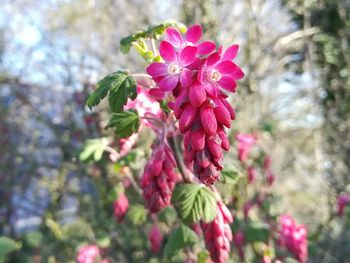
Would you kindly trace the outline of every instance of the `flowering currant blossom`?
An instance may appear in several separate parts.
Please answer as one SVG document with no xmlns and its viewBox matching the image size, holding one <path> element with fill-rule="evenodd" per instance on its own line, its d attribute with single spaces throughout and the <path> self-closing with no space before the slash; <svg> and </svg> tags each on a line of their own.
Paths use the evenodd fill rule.
<svg viewBox="0 0 350 263">
<path fill-rule="evenodd" d="M 263 170 L 266 178 L 266 182 L 268 185 L 272 185 L 273 184 L 275 180 L 275 176 L 271 169 L 271 164 L 272 162 L 270 157 L 268 156 L 267 155 L 264 159 Z"/>
<path fill-rule="evenodd" d="M 114 210 L 114 215 L 118 222 L 120 223 L 124 218 L 129 206 L 129 203 L 127 198 L 124 194 L 120 194 L 122 195 L 119 195 L 118 199 L 114 202 L 113 206 Z"/>
<path fill-rule="evenodd" d="M 243 250 L 245 242 L 245 237 L 243 231 L 237 231 L 233 236 L 233 241 L 238 251 L 238 254 L 242 262 L 243 260 L 244 262 L 244 250 Z"/>
<path fill-rule="evenodd" d="M 153 213 L 157 212 L 167 206 L 170 202 L 171 197 L 175 184 L 177 180 L 177 175 L 174 170 L 176 166 L 176 161 L 170 148 L 167 144 L 163 143 L 162 144 L 156 145 L 154 149 L 151 157 L 144 169 L 143 175 L 141 179 L 141 187 L 143 191 L 143 196 L 147 206 L 149 210 Z"/>
<path fill-rule="evenodd" d="M 339 195 L 337 199 L 338 210 L 338 214 L 339 216 L 343 216 L 345 211 L 345 207 L 349 204 L 350 204 L 350 195 L 346 193 L 342 193 L 344 194 Z"/>
<path fill-rule="evenodd" d="M 150 231 L 148 235 L 148 239 L 149 239 L 151 245 L 151 249 L 152 253 L 156 254 L 160 252 L 162 245 L 163 241 L 163 237 L 160 231 L 160 230 L 156 224 L 153 224 Z"/>
<path fill-rule="evenodd" d="M 77 263 L 90 263 L 99 262 L 101 258 L 100 254 L 100 250 L 98 246 L 94 245 L 85 245 L 80 247 L 77 253 L 77 257 L 76 259 Z"/>
<path fill-rule="evenodd" d="M 303 263 L 307 261 L 307 246 L 308 248 L 307 241 L 307 228 L 303 225 L 297 225 L 294 219 L 289 215 L 282 215 L 279 219 L 280 226 L 278 243 L 280 247 L 286 248 L 299 262 Z"/>
<path fill-rule="evenodd" d="M 210 256 L 214 263 L 222 263 L 226 262 L 229 257 L 230 247 L 230 243 L 232 240 L 232 232 L 229 224 L 233 223 L 233 218 L 230 212 L 226 206 L 222 203 L 218 201 L 217 208 L 217 212 L 214 221 L 207 223 L 202 222 L 201 226 L 204 234 L 205 243 L 208 250 L 210 254 Z"/>
<path fill-rule="evenodd" d="M 155 62 L 148 66 L 147 72 L 158 85 L 160 90 L 171 93 L 174 100 L 167 105 L 173 110 L 175 116 L 179 121 L 179 132 L 184 135 L 184 158 L 187 165 L 199 178 L 203 184 L 212 184 L 219 179 L 219 171 L 223 169 L 222 165 L 223 151 L 227 151 L 230 146 L 225 129 L 231 127 L 231 122 L 235 117 L 235 112 L 227 100 L 228 95 L 224 91 L 235 92 L 236 80 L 241 79 L 244 75 L 241 69 L 231 60 L 237 55 L 238 45 L 232 45 L 222 54 L 221 49 L 213 53 L 215 46 L 212 42 L 199 42 L 202 32 L 200 25 L 194 25 L 188 29 L 184 38 L 173 28 L 168 29 L 166 39 L 160 43 L 160 54 L 165 62 Z"/>
<path fill-rule="evenodd" d="M 240 133 L 236 135 L 236 138 L 238 142 L 238 154 L 239 160 L 243 163 L 248 159 L 249 155 L 249 154 L 256 143 L 256 137 L 253 135 Z"/>
</svg>

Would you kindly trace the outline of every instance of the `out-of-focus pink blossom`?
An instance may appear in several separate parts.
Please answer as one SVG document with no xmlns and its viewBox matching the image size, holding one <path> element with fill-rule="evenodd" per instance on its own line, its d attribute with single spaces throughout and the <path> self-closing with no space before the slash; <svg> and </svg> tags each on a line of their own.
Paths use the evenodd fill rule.
<svg viewBox="0 0 350 263">
<path fill-rule="evenodd" d="M 255 182 L 256 178 L 256 172 L 254 167 L 253 166 L 249 166 L 247 169 L 248 179 L 248 183 L 250 184 Z"/>
<path fill-rule="evenodd" d="M 155 254 L 159 253 L 161 249 L 163 241 L 163 236 L 159 228 L 156 224 L 153 224 L 150 231 L 148 235 L 148 239 L 149 239 L 151 246 L 151 251 Z"/>
<path fill-rule="evenodd" d="M 346 193 L 343 193 L 339 195 L 337 199 L 337 203 L 338 207 L 337 206 L 338 211 L 338 215 L 341 216 L 343 216 L 345 211 L 345 207 L 350 203 L 350 195 Z"/>
<path fill-rule="evenodd" d="M 297 225 L 294 219 L 289 215 L 282 215 L 279 219 L 280 228 L 279 229 L 279 237 L 278 242 L 279 246 L 287 249 L 299 262 L 304 263 L 307 261 L 308 253 L 307 230 L 304 225 Z"/>
<path fill-rule="evenodd" d="M 233 241 L 238 251 L 239 256 L 242 261 L 244 261 L 244 251 L 243 249 L 245 241 L 245 237 L 243 232 L 241 231 L 237 231 L 237 232 L 233 234 Z"/>
<path fill-rule="evenodd" d="M 76 259 L 77 263 L 92 263 L 99 262 L 101 258 L 100 254 L 100 250 L 98 246 L 94 245 L 85 245 L 80 247 L 77 253 L 77 257 Z"/>
<path fill-rule="evenodd" d="M 256 143 L 256 138 L 254 135 L 248 134 L 238 133 L 236 136 L 236 137 L 238 144 L 238 155 L 239 159 L 241 162 L 245 162 L 248 159 L 249 155 L 249 154 Z"/>
<path fill-rule="evenodd" d="M 243 208 L 244 218 L 247 219 L 249 215 L 250 210 L 254 207 L 254 203 L 250 201 L 246 202 L 248 203 L 245 203 Z"/>
<path fill-rule="evenodd" d="M 124 194 L 120 194 L 118 198 L 114 203 L 113 205 L 114 211 L 114 215 L 118 222 L 121 222 L 124 218 L 129 206 L 129 203 L 127 198 Z"/>
<path fill-rule="evenodd" d="M 264 255 L 262 259 L 262 263 L 272 263 L 272 261 L 270 257 L 265 255 Z"/>
</svg>

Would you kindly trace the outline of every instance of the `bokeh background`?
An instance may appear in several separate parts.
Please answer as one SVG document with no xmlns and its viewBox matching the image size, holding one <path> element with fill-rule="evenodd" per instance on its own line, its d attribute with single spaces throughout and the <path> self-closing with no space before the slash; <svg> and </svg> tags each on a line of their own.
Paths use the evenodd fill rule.
<svg viewBox="0 0 350 263">
<path fill-rule="evenodd" d="M 168 19 L 174 19 L 188 25 L 199 23 L 203 25 L 206 36 L 226 46 L 236 42 L 241 46 L 237 62 L 247 75 L 240 83 L 233 102 L 238 112 L 231 136 L 233 142 L 235 131 L 250 133 L 260 132 L 269 146 L 267 150 L 272 158 L 277 181 L 273 190 L 279 200 L 273 208 L 281 213 L 289 213 L 308 226 L 310 233 L 322 229 L 308 262 L 350 262 L 350 235 L 342 219 L 328 221 L 335 208 L 337 195 L 350 189 L 350 2 L 346 0 L 182 0 L 2 0 L 0 6 L 0 234 L 18 241 L 21 246 L 12 257 L 12 262 L 74 262 L 76 247 L 79 243 L 93 240 L 112 248 L 115 262 L 148 262 L 149 255 L 142 220 L 146 213 L 136 205 L 133 210 L 140 218 L 131 217 L 124 227 L 118 226 L 113 217 L 108 192 L 111 174 L 119 172 L 106 165 L 108 158 L 92 165 L 79 161 L 79 154 L 86 140 L 100 137 L 104 132 L 106 110 L 89 111 L 84 105 L 87 96 L 101 77 L 118 69 L 128 69 L 143 72 L 146 65 L 133 51 L 127 56 L 119 52 L 119 40 L 136 31 Z M 139 155 L 136 169 L 141 169 L 151 141 L 148 136 L 144 136 L 142 143 L 147 149 Z"/>
</svg>

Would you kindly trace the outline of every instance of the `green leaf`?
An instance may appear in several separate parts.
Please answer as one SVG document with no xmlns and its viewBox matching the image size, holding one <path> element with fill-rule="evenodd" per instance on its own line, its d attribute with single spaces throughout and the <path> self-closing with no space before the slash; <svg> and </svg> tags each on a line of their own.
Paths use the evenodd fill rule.
<svg viewBox="0 0 350 263">
<path fill-rule="evenodd" d="M 235 168 L 230 168 L 232 169 L 224 170 L 221 173 L 222 182 L 224 183 L 233 184 L 237 184 L 238 180 L 239 181 L 241 177 L 242 179 L 242 174 Z"/>
<path fill-rule="evenodd" d="M 108 139 L 106 138 L 99 138 L 95 139 L 88 139 L 84 147 L 79 156 L 80 161 L 87 161 L 91 159 L 95 161 L 99 161 L 102 157 L 103 153 L 108 145 L 109 143 Z"/>
<path fill-rule="evenodd" d="M 167 258 L 168 257 L 174 254 L 179 250 L 197 243 L 199 241 L 197 236 L 195 232 L 188 227 L 183 224 L 181 224 L 178 228 L 172 231 L 164 248 L 164 254 Z"/>
<path fill-rule="evenodd" d="M 99 104 L 102 99 L 107 96 L 109 91 L 109 102 L 110 106 L 114 112 L 119 112 L 123 110 L 123 105 L 125 105 L 128 98 L 135 99 L 137 95 L 136 88 L 136 84 L 135 80 L 124 71 L 117 71 L 105 77 L 97 83 L 97 87 L 95 91 L 90 95 L 86 103 L 90 110 L 95 106 Z"/>
<path fill-rule="evenodd" d="M 185 32 L 186 31 L 186 27 L 184 24 L 177 22 L 173 20 L 169 20 L 160 24 L 152 26 L 150 26 L 145 30 L 143 31 L 139 31 L 120 40 L 120 48 L 121 52 L 125 54 L 129 53 L 131 46 L 135 43 L 147 38 L 155 38 L 157 39 L 165 32 L 166 28 L 171 27 L 177 27 L 181 32 Z M 146 50 L 145 46 L 142 47 Z"/>
<path fill-rule="evenodd" d="M 245 230 L 245 237 L 247 242 L 268 242 L 269 236 L 269 226 L 265 224 L 253 222 L 249 222 Z"/>
<path fill-rule="evenodd" d="M 4 258 L 5 256 L 14 251 L 18 249 L 17 244 L 15 241 L 7 237 L 3 236 L 4 237 L 0 237 L 0 259 Z"/>
<path fill-rule="evenodd" d="M 25 242 L 27 246 L 32 247 L 40 247 L 42 243 L 43 237 L 43 236 L 40 232 L 36 231 L 35 232 L 31 232 L 26 234 L 25 237 Z"/>
<path fill-rule="evenodd" d="M 140 122 L 138 114 L 136 110 L 128 110 L 123 112 L 117 113 L 113 113 L 113 114 L 109 122 L 106 127 L 106 128 L 110 128 L 111 127 L 115 128 L 116 135 L 120 138 L 123 138 L 128 137 L 139 130 Z"/>
<path fill-rule="evenodd" d="M 209 259 L 210 256 L 208 251 L 203 251 L 199 252 L 197 256 L 198 260 L 197 262 L 200 263 L 207 263 Z"/>
<path fill-rule="evenodd" d="M 97 243 L 99 247 L 104 248 L 108 248 L 111 244 L 111 239 L 106 235 L 103 236 L 97 239 Z"/>
<path fill-rule="evenodd" d="M 123 107 L 127 102 L 128 98 L 135 99 L 137 95 L 137 91 L 136 88 L 137 86 L 136 81 L 125 72 L 120 72 L 122 73 L 119 73 L 114 85 L 111 87 L 109 97 L 109 104 L 113 112 L 119 112 L 123 111 Z"/>
<path fill-rule="evenodd" d="M 132 205 L 128 210 L 127 214 L 126 216 L 128 220 L 132 222 L 133 225 L 139 225 L 143 224 L 146 220 L 147 213 L 144 207 L 140 205 Z"/>
<path fill-rule="evenodd" d="M 186 222 L 191 223 L 196 222 L 202 219 L 206 222 L 210 222 L 215 219 L 216 213 L 216 198 L 213 192 L 210 191 L 207 187 L 195 184 L 181 184 L 176 186 L 173 193 L 171 201 L 178 208 L 181 219 Z"/>
</svg>

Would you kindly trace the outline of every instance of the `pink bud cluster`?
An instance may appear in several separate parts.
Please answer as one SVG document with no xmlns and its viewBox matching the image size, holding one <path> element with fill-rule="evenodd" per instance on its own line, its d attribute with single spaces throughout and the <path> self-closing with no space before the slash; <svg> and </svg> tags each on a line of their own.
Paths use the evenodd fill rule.
<svg viewBox="0 0 350 263">
<path fill-rule="evenodd" d="M 114 215 L 117 221 L 120 223 L 124 218 L 129 206 L 129 203 L 127 198 L 124 194 L 120 194 L 118 198 L 114 203 L 113 205 L 114 211 Z"/>
<path fill-rule="evenodd" d="M 153 151 L 152 155 L 145 167 L 143 175 L 141 179 L 141 187 L 143 191 L 143 196 L 147 206 L 149 210 L 153 213 L 157 212 L 167 206 L 170 202 L 171 197 L 175 184 L 177 180 L 177 174 L 175 173 L 176 161 L 172 151 L 166 143 L 163 143 L 156 146 Z"/>
<path fill-rule="evenodd" d="M 163 241 L 163 237 L 161 232 L 159 228 L 156 224 L 153 224 L 150 231 L 148 235 L 148 239 L 149 239 L 151 245 L 151 249 L 152 253 L 156 254 L 160 252 L 162 245 Z"/>
<path fill-rule="evenodd" d="M 344 194 L 340 194 L 337 199 L 337 207 L 338 211 L 337 211 L 339 216 L 343 216 L 345 211 L 346 206 L 350 204 L 350 195 L 346 193 L 342 193 Z"/>
<path fill-rule="evenodd" d="M 214 263 L 222 263 L 226 262 L 229 257 L 230 247 L 230 243 L 232 240 L 232 232 L 229 224 L 233 223 L 233 218 L 230 212 L 226 206 L 222 203 L 218 201 L 217 208 L 217 212 L 214 221 L 207 223 L 202 222 L 201 225 L 204 235 L 206 247 L 210 254 L 211 258 Z"/>
<path fill-rule="evenodd" d="M 264 160 L 263 170 L 266 178 L 266 182 L 268 185 L 272 185 L 273 184 L 275 180 L 275 176 L 271 168 L 271 164 L 272 162 L 270 157 L 268 156 L 266 156 Z"/>
<path fill-rule="evenodd" d="M 303 225 L 297 225 L 294 219 L 289 215 L 282 215 L 279 219 L 280 226 L 278 243 L 280 247 L 286 248 L 299 262 L 303 263 L 307 261 L 308 252 L 307 233 L 307 228 Z"/>
<path fill-rule="evenodd" d="M 101 252 L 99 247 L 95 245 L 84 245 L 80 247 L 77 253 L 77 255 L 76 262 L 79 263 L 96 263 L 94 262 L 108 263 L 108 260 L 106 259 L 101 260 Z"/>
<path fill-rule="evenodd" d="M 222 164 L 223 151 L 227 151 L 231 147 L 224 128 L 230 128 L 231 122 L 235 117 L 235 112 L 227 100 L 227 95 L 223 90 L 234 93 L 236 86 L 236 80 L 241 79 L 244 75 L 241 69 L 232 61 L 236 56 L 238 49 L 238 45 L 232 45 L 224 53 L 221 47 L 215 52 L 216 46 L 212 41 L 201 42 L 202 30 L 199 25 L 194 25 L 187 30 L 184 37 L 176 30 L 169 27 L 166 32 L 166 40 L 160 43 L 160 55 L 165 62 L 155 62 L 148 66 L 147 72 L 157 84 L 160 90 L 166 92 L 171 92 L 175 100 L 168 104 L 173 109 L 175 117 L 179 120 L 179 130 L 184 136 L 184 157 L 187 164 L 204 184 L 213 184 L 219 177 L 219 171 L 223 169 Z"/>
</svg>

